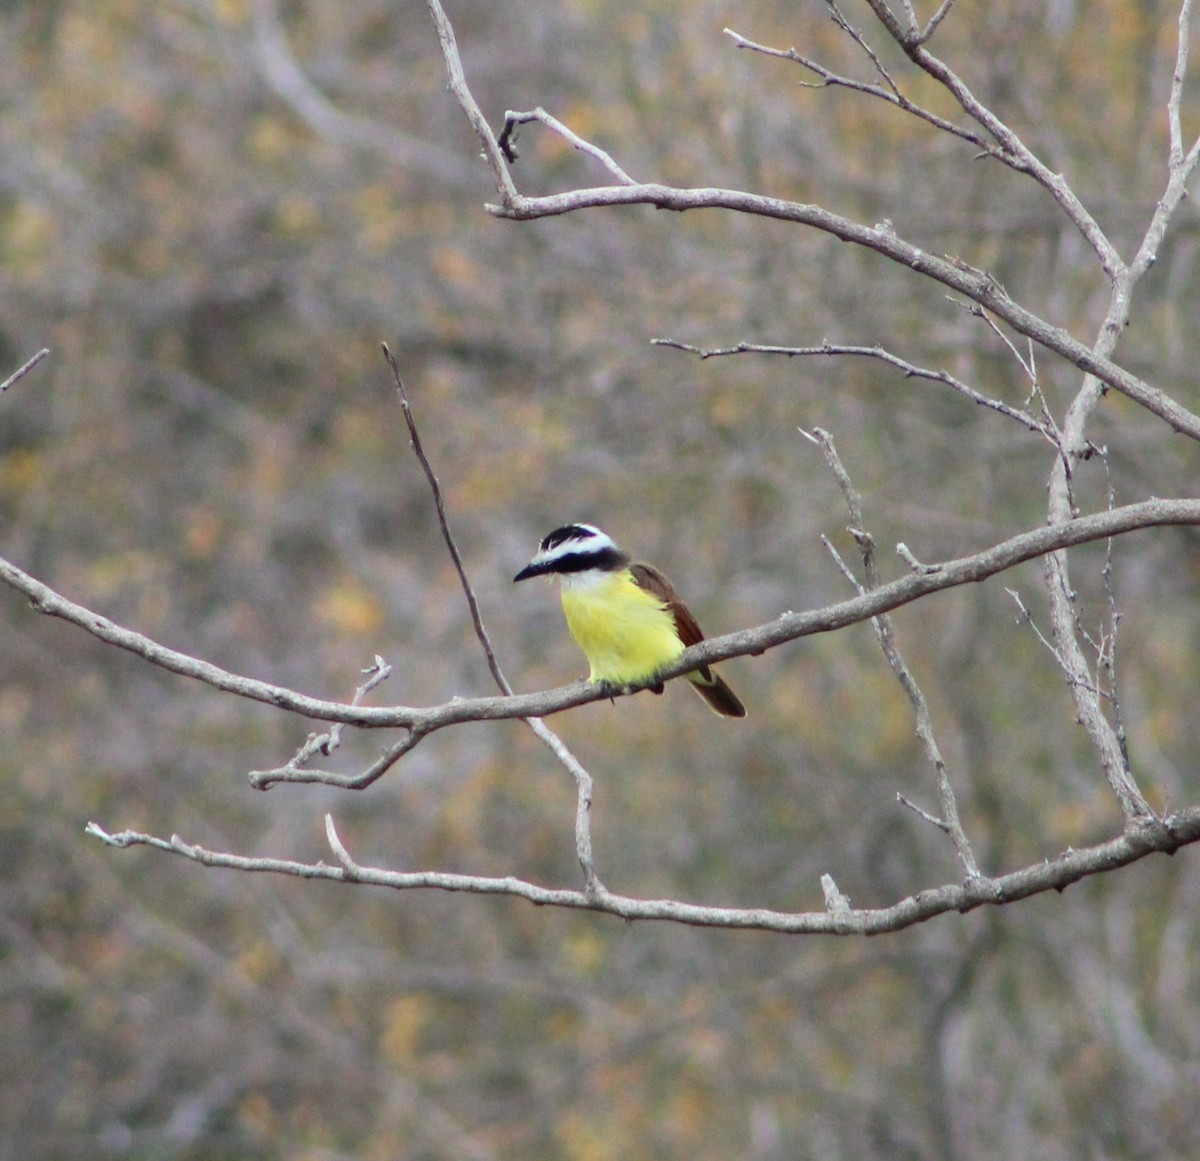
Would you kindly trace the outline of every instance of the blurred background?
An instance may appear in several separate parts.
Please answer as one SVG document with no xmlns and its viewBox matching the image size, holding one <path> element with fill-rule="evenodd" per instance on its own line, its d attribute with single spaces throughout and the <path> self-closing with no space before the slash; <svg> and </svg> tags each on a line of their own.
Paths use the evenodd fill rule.
<svg viewBox="0 0 1200 1161">
<path fill-rule="evenodd" d="M 501 662 L 518 690 L 564 684 L 583 672 L 551 589 L 510 584 L 546 530 L 589 519 L 671 575 L 711 634 L 851 595 L 818 537 L 855 559 L 838 488 L 800 427 L 829 429 L 858 488 L 888 578 L 899 539 L 924 561 L 968 553 L 1044 520 L 1050 448 L 1010 421 L 868 360 L 699 359 L 650 341 L 876 344 L 1019 405 L 1030 388 L 1002 342 L 939 289 L 816 233 L 729 215 L 620 210 L 519 225 L 490 218 L 488 170 L 445 84 L 432 24 L 418 0 L 8 0 L 0 6 L 0 379 L 45 345 L 52 358 L 0 399 L 0 553 L 80 603 L 226 668 L 330 698 L 348 697 L 377 652 L 396 667 L 375 702 L 420 704 L 493 692 L 378 345 L 395 351 Z M 1200 876 L 1191 850 L 1012 906 L 872 940 L 796 939 L 625 923 L 507 901 L 376 891 L 212 871 L 148 850 L 110 851 L 82 833 L 88 819 L 247 854 L 328 860 L 321 817 L 329 810 L 359 862 L 577 883 L 571 780 L 517 722 L 436 735 L 361 796 L 308 786 L 252 792 L 245 772 L 284 763 L 313 725 L 172 677 L 43 617 L 6 591 L 0 598 L 0 1158 L 271 1159 L 1165 1158 L 1200 1154 Z M 1046 195 L 960 144 L 857 94 L 808 88 L 798 67 L 733 49 L 724 27 L 874 80 L 821 3 L 460 0 L 449 5 L 469 78 L 488 118 L 542 104 L 643 180 L 738 187 L 814 202 L 989 269 L 1015 297 L 1085 339 L 1099 329 L 1108 282 Z M 714 904 L 819 910 L 825 871 L 858 906 L 879 906 L 958 876 L 948 842 L 895 799 L 937 806 L 907 705 L 865 625 L 724 666 L 751 713 L 744 725 L 715 718 L 686 689 L 584 707 L 552 723 L 596 777 L 596 865 L 611 890 Z M 896 614 L 898 640 L 923 685 L 983 869 L 997 873 L 1113 835 L 1121 821 L 1054 664 L 1004 589 L 1044 616 L 1034 565 Z M 1163 184 L 1175 10 L 1127 1 L 1017 0 L 952 8 L 935 47 L 1074 187 L 1129 257 Z M 1157 808 L 1195 802 L 1199 542 L 1193 531 L 1161 530 L 1127 537 L 1114 548 L 1122 706 L 1138 778 Z M 1185 202 L 1117 352 L 1127 366 L 1195 408 L 1199 219 Z M 1080 470 L 1081 505 L 1194 493 L 1195 450 L 1122 399 L 1108 398 L 1092 434 L 1109 451 Z M 531 126 L 515 174 L 528 193 L 602 180 L 594 163 Z M 1073 556 L 1083 625 L 1099 636 L 1108 618 L 1102 545 Z M 1042 389 L 1058 418 L 1078 386 L 1076 372 L 1038 355 Z M 361 769 L 392 736 L 349 735 L 333 762 Z M 950 116 L 945 99 L 884 52 L 908 92 Z M 848 12 L 883 52 L 864 5 Z"/>
</svg>

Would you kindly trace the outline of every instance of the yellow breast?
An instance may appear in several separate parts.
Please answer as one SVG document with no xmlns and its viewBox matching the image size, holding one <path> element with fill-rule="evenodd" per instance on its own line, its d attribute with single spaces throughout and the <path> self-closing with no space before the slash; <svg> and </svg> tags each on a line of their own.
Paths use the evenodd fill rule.
<svg viewBox="0 0 1200 1161">
<path fill-rule="evenodd" d="M 660 601 L 637 586 L 627 570 L 613 574 L 603 574 L 589 583 L 563 586 L 562 603 L 569 630 L 590 663 L 589 681 L 606 681 L 616 685 L 636 684 L 650 679 L 665 665 L 679 656 L 684 648 L 677 634 L 673 617 Z"/>
</svg>

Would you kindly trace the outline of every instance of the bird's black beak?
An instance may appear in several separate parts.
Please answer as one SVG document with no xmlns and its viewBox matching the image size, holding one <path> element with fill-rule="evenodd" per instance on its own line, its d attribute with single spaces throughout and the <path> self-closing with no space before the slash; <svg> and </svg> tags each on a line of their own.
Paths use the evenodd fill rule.
<svg viewBox="0 0 1200 1161">
<path fill-rule="evenodd" d="M 519 582 L 542 574 L 546 571 L 545 566 L 536 562 L 531 562 L 516 575 L 513 579 L 513 583 Z"/>
</svg>

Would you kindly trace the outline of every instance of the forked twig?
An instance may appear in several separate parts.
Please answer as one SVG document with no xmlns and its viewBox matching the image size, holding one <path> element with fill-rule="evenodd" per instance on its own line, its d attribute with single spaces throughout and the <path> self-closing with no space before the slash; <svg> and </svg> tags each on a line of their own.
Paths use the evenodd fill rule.
<svg viewBox="0 0 1200 1161">
<path fill-rule="evenodd" d="M 626 185 L 638 184 L 606 151 L 581 137 L 540 106 L 530 111 L 520 112 L 510 110 L 506 112 L 505 121 L 498 139 L 498 146 L 510 164 L 518 159 L 516 148 L 517 129 L 521 125 L 533 122 L 541 123 L 566 140 L 577 150 L 598 160 L 619 183 Z"/>
<path fill-rule="evenodd" d="M 834 71 L 793 48 L 780 49 L 753 41 L 727 27 L 724 32 L 737 48 L 797 64 L 818 77 L 820 83 L 805 86 L 812 88 L 842 88 L 881 100 L 925 122 L 935 128 L 963 140 L 985 154 L 1005 158 L 1002 149 L 973 130 L 956 124 L 914 102 L 903 94 L 887 74 L 889 88 L 856 79 Z"/>
<path fill-rule="evenodd" d="M 297 752 L 284 766 L 270 770 L 252 771 L 248 776 L 251 786 L 257 789 L 264 790 L 281 781 L 314 782 L 326 784 L 338 781 L 342 776 L 328 772 L 308 768 L 308 762 L 317 755 L 328 756 L 338 749 L 345 723 L 336 721 L 325 733 L 311 733 Z M 392 667 L 376 654 L 373 665 L 362 671 L 367 678 L 356 690 L 349 704 L 353 706 L 360 705 L 365 695 L 386 680 L 392 674 Z M 385 770 L 374 771 L 372 766 L 370 782 L 380 776 Z"/>
</svg>

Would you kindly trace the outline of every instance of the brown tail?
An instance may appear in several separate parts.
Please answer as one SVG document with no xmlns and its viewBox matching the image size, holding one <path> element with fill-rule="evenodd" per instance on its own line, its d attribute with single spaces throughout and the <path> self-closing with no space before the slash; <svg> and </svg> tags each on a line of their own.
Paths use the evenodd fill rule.
<svg viewBox="0 0 1200 1161">
<path fill-rule="evenodd" d="M 745 718 L 746 710 L 743 704 L 727 683 L 710 669 L 706 667 L 700 670 L 686 675 L 695 690 L 715 713 L 722 716 L 737 718 Z"/>
</svg>

